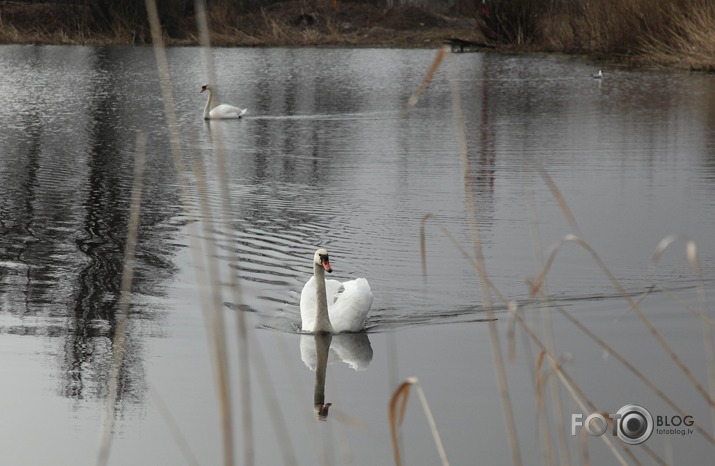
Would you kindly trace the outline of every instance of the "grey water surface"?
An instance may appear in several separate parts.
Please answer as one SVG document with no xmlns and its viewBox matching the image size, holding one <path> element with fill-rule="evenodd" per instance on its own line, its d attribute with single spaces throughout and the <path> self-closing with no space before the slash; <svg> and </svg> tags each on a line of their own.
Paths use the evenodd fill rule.
<svg viewBox="0 0 715 466">
<path fill-rule="evenodd" d="M 230 358 L 237 465 L 254 455 L 255 464 L 392 464 L 388 405 L 392 391 L 408 376 L 417 376 L 429 401 L 451 464 L 511 464 L 512 458 L 496 379 L 487 321 L 490 319 L 472 258 L 476 257 L 469 207 L 474 206 L 486 271 L 496 291 L 490 294 L 505 358 L 514 342 L 514 358 L 506 363 L 523 464 L 557 464 L 559 444 L 577 465 L 584 456 L 584 437 L 594 464 L 614 464 L 616 460 L 599 437 L 571 436 L 571 414 L 584 412 L 562 386 L 561 430 L 551 414 L 545 425 L 536 416 L 538 349 L 519 328 L 511 341 L 507 301 L 515 305 L 542 340 L 549 341 L 543 320 L 547 313 L 553 323 L 556 357 L 598 409 L 610 413 L 631 402 L 648 407 L 657 421 L 679 413 L 565 317 L 574 315 L 666 392 L 685 413 L 712 436 L 714 416 L 705 397 L 678 367 L 629 305 L 651 285 L 657 286 L 639 302 L 643 312 L 708 393 L 707 338 L 714 318 L 695 311 L 713 305 L 715 280 L 715 76 L 662 69 L 606 68 L 572 56 L 449 55 L 418 103 L 408 114 L 403 112 L 411 94 L 420 84 L 436 53 L 431 50 L 353 49 L 213 49 L 221 102 L 249 108 L 243 120 L 205 122 L 202 118 L 206 59 L 199 48 L 167 48 L 183 168 L 188 176 L 183 188 L 172 153 L 164 102 L 152 48 L 0 46 L 0 449 L 5 464 L 95 464 L 107 400 L 138 134 L 146 134 L 146 170 L 126 347 L 121 372 L 110 464 L 219 464 L 222 460 L 220 413 L 211 336 L 202 309 L 199 284 L 212 277 L 206 264 L 194 264 L 191 245 L 202 245 L 201 255 L 216 258 L 222 284 L 241 276 L 238 303 L 226 286 L 223 297 Z M 312 252 L 319 246 L 329 249 L 336 279 L 368 278 L 375 297 L 365 334 L 333 336 L 325 385 L 326 402 L 333 403 L 326 422 L 317 421 L 313 412 L 317 341 L 299 332 L 301 287 L 312 273 Z M 649 464 L 653 455 L 676 464 L 703 464 L 715 450 L 704 434 L 658 430 L 642 445 L 620 449 Z M 402 431 L 402 452 L 407 464 L 439 464 L 439 457 L 417 396 L 411 396 Z M 589 252 L 573 240 L 562 244 L 547 275 L 548 304 L 530 296 L 530 284 L 555 246 L 570 233 L 583 238 L 619 282 L 616 287 Z M 248 319 L 251 381 L 239 380 L 237 313 Z M 679 234 L 655 267 L 651 261 L 660 240 Z M 251 394 L 250 427 L 242 421 L 241 393 Z M 696 244 L 700 276 L 686 254 L 687 240 Z M 206 204 L 199 202 L 201 175 L 192 162 L 207 173 Z M 222 177 L 228 186 L 228 216 L 222 205 Z M 463 127 L 467 149 L 462 163 L 460 136 Z M 243 433 L 253 431 L 253 450 L 248 449 Z M 599 67 L 604 68 L 604 80 L 590 78 Z"/>
</svg>

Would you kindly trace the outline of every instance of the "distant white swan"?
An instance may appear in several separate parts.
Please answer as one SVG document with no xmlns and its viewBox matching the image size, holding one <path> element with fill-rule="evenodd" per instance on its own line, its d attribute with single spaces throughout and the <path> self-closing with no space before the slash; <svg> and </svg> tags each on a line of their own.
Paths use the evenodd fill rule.
<svg viewBox="0 0 715 466">
<path fill-rule="evenodd" d="M 215 86 L 210 84 L 206 84 L 201 87 L 200 94 L 207 90 L 208 94 L 208 97 L 203 116 L 206 119 L 234 119 L 241 118 L 247 111 L 247 109 L 241 109 L 241 108 L 225 104 L 216 105 L 215 100 Z"/>
<path fill-rule="evenodd" d="M 594 75 L 593 76 L 594 79 L 603 79 L 603 75 L 602 70 L 599 69 L 598 73 Z"/>
<path fill-rule="evenodd" d="M 300 306 L 303 331 L 317 333 L 328 333 L 357 332 L 363 330 L 366 319 L 373 301 L 373 295 L 366 279 L 360 278 L 342 283 L 336 280 L 325 280 L 325 271 L 332 272 L 327 249 L 318 249 L 314 256 L 314 274 L 305 285 L 301 293 Z"/>
</svg>

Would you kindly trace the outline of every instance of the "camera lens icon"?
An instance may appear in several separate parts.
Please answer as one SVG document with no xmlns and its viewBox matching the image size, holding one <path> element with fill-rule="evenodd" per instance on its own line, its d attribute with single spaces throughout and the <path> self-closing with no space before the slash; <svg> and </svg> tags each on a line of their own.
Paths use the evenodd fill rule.
<svg viewBox="0 0 715 466">
<path fill-rule="evenodd" d="M 624 442 L 631 445 L 636 445 L 645 442 L 651 435 L 653 431 L 654 425 L 652 416 L 648 410 L 638 405 L 629 404 L 622 407 L 617 413 L 620 417 L 617 418 L 617 436 Z"/>
</svg>

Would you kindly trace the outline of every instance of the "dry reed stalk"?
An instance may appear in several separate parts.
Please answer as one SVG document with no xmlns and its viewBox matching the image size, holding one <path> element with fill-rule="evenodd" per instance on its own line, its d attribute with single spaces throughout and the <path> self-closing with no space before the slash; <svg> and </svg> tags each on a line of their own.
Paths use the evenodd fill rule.
<svg viewBox="0 0 715 466">
<path fill-rule="evenodd" d="M 426 284 L 427 280 L 427 269 L 426 262 L 427 264 L 426 255 L 426 243 L 425 226 L 427 221 L 432 218 L 432 214 L 427 212 L 422 218 L 420 224 L 420 252 L 421 256 L 422 272 L 423 284 Z"/>
<path fill-rule="evenodd" d="M 590 436 L 586 429 L 582 429 L 581 434 L 582 455 L 583 461 L 583 466 L 589 466 L 591 465 L 589 453 L 588 448 L 588 441 Z"/>
<path fill-rule="evenodd" d="M 225 466 L 234 465 L 233 427 L 225 337 L 222 328 L 218 329 L 210 323 L 222 318 L 222 309 L 213 309 L 206 293 L 220 294 L 219 283 L 204 283 L 202 274 L 197 274 L 202 310 L 209 335 L 209 341 L 213 342 L 217 381 L 221 416 L 223 454 Z M 153 48 L 155 56 L 169 134 L 170 149 L 174 160 L 183 207 L 188 213 L 190 202 L 188 191 L 189 182 L 183 166 L 183 162 L 178 125 L 167 62 L 157 8 L 154 0 L 145 0 L 151 32 Z M 189 223 L 190 248 L 195 266 L 199 268 L 205 262 L 194 223 Z M 212 255 L 204 258 L 209 262 L 217 260 Z"/>
<path fill-rule="evenodd" d="M 482 250 L 478 224 L 478 219 L 472 186 L 468 160 L 467 147 L 458 81 L 453 76 L 450 80 L 452 87 L 452 96 L 456 129 L 464 181 L 465 200 L 470 229 L 472 243 L 476 264 L 477 278 L 479 282 L 483 301 L 486 309 L 492 352 L 506 427 L 509 439 L 513 462 L 517 466 L 521 465 L 522 461 L 514 416 L 511 403 L 503 355 L 491 300 L 490 287 L 490 281 L 487 274 Z M 438 53 L 428 75 L 431 76 L 442 61 L 444 55 L 450 50 L 446 47 L 442 47 Z"/>
<path fill-rule="evenodd" d="M 560 465 L 569 466 L 571 462 L 566 434 L 566 427 L 564 421 L 564 410 L 562 404 L 561 390 L 558 383 L 550 383 L 550 392 L 551 402 L 554 415 Z M 534 202 L 533 187 L 529 184 L 529 193 L 527 197 L 529 222 L 537 270 L 543 267 L 544 259 L 542 252 L 543 248 L 537 224 L 536 208 Z M 547 183 L 551 193 L 556 199 L 562 211 L 574 230 L 578 232 L 578 225 L 567 203 L 553 180 L 546 171 L 537 167 L 543 180 Z M 540 314 L 545 341 L 547 348 L 552 354 L 556 354 L 556 345 L 550 306 L 543 306 Z"/>
<path fill-rule="evenodd" d="M 236 315 L 239 353 L 239 378 L 241 387 L 242 431 L 244 439 L 244 465 L 251 466 L 254 462 L 254 448 L 252 406 L 250 375 L 250 363 L 248 339 L 248 330 L 244 313 L 238 311 Z M 216 128 L 217 136 L 214 140 L 214 152 L 217 164 L 217 176 L 221 201 L 221 217 L 226 220 L 231 218 L 231 206 L 227 176 L 228 171 L 222 141 L 222 135 L 219 124 Z M 197 20 L 199 32 L 199 39 L 206 63 L 206 69 L 212 83 L 217 84 L 215 70 L 211 54 L 210 36 L 204 0 L 196 0 Z M 240 273 L 238 251 L 233 251 L 232 260 L 236 268 L 236 273 L 229 272 L 229 282 L 233 302 L 238 303 L 243 302 L 238 277 Z"/>
<path fill-rule="evenodd" d="M 555 459 L 551 445 L 551 430 L 548 421 L 548 411 L 544 393 L 548 382 L 548 377 L 543 375 L 542 368 L 545 355 L 545 351 L 540 351 L 537 356 L 536 365 L 534 372 L 535 380 L 535 388 L 537 420 L 539 424 L 539 434 L 543 434 L 542 449 L 542 464 L 547 465 L 554 464 L 558 464 Z M 565 466 L 568 463 L 561 463 Z"/>
<path fill-rule="evenodd" d="M 116 408 L 118 402 L 120 370 L 123 364 L 129 309 L 134 271 L 136 247 L 137 243 L 142 192 L 147 138 L 145 133 L 138 133 L 137 138 L 131 200 L 124 254 L 122 263 L 123 265 L 118 306 L 115 316 L 115 329 L 112 347 L 112 363 L 108 385 L 107 403 L 97 463 L 99 465 L 106 465 L 109 459 Z"/>
<path fill-rule="evenodd" d="M 428 422 L 437 449 L 443 466 L 449 465 L 443 445 L 433 416 L 426 397 L 417 377 L 411 377 L 407 379 L 394 391 L 389 404 L 389 419 L 391 430 L 391 435 L 395 464 L 398 466 L 402 465 L 398 439 L 398 430 L 403 422 L 411 387 L 415 386 Z"/>
<path fill-rule="evenodd" d="M 435 74 L 446 56 L 450 51 L 450 49 L 447 45 L 438 50 L 433 61 L 426 74 L 419 88 L 412 93 L 404 110 L 403 111 L 403 116 L 406 116 L 413 107 L 418 103 L 420 98 L 431 82 Z"/>
</svg>

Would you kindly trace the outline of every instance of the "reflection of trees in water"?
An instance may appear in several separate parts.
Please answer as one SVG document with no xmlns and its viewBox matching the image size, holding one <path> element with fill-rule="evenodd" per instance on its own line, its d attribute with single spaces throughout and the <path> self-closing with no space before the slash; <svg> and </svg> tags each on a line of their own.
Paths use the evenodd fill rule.
<svg viewBox="0 0 715 466">
<path fill-rule="evenodd" d="M 86 82 L 49 81 L 43 95 L 71 95 L 70 87 L 80 95 L 73 100 L 61 102 L 62 110 L 73 118 L 52 115 L 54 101 L 37 102 L 28 98 L 25 107 L 36 111 L 25 111 L 22 127 L 12 128 L 15 134 L 0 141 L 7 158 L 1 162 L 0 239 L 0 259 L 5 265 L 0 273 L 1 310 L 22 319 L 30 315 L 40 317 L 32 328 L 23 320 L 13 327 L 0 328 L 0 332 L 31 332 L 64 338 L 60 375 L 60 393 L 75 399 L 104 397 L 111 364 L 116 311 L 120 284 L 133 169 L 134 131 L 127 131 L 127 122 L 140 122 L 144 103 L 123 103 L 124 87 L 136 87 L 137 83 L 122 82 L 120 78 L 127 75 L 109 71 L 114 59 L 104 49 L 91 49 L 94 70 L 86 70 Z M 155 161 L 147 165 L 147 185 L 141 216 L 133 301 L 140 301 L 143 295 L 162 294 L 161 283 L 175 271 L 170 261 L 174 247 L 168 241 L 180 227 L 170 224 L 171 218 L 178 213 L 172 170 L 167 170 L 163 163 Z M 157 318 L 148 307 L 136 307 L 131 310 L 125 354 L 120 374 L 119 398 L 126 401 L 143 398 L 142 334 L 147 326 L 134 323 Z"/>
</svg>

